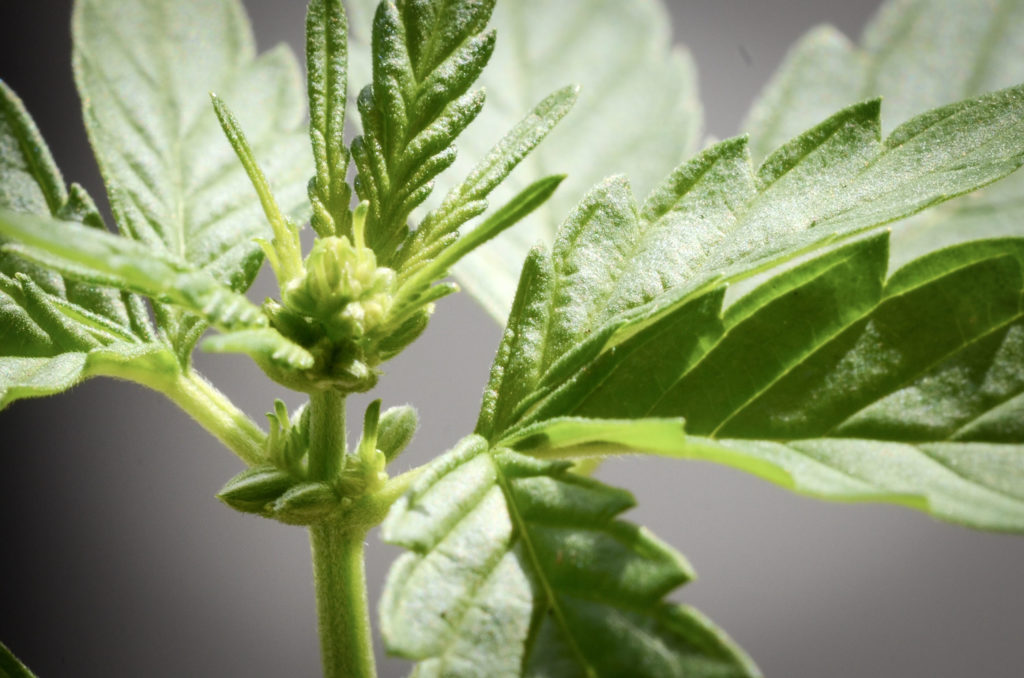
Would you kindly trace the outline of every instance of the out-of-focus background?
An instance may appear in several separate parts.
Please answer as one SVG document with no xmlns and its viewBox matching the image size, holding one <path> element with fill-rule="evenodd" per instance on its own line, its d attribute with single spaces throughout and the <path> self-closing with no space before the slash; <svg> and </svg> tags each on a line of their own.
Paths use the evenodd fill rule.
<svg viewBox="0 0 1024 678">
<path fill-rule="evenodd" d="M 221 484 L 241 469 L 240 463 L 162 397 L 131 385 L 96 379 L 56 398 L 16 403 L 0 415 L 0 637 L 42 677 L 317 676 L 320 666 L 306 532 L 233 512 L 213 499 Z M 707 464 L 632 458 L 608 463 L 598 476 L 635 492 L 641 504 L 626 517 L 646 526 L 685 553 L 703 577 L 678 594 L 726 628 L 772 678 L 954 677 L 1017 678 L 1024 663 L 1023 538 L 968 531 L 896 507 L 830 504 L 803 498 L 736 471 Z M 855 38 L 879 3 L 874 0 L 669 1 L 676 38 L 690 48 L 698 65 L 708 133 L 721 138 L 735 133 L 745 112 L 792 42 L 813 25 L 828 21 Z M 421 411 L 422 429 L 398 467 L 427 461 L 471 430 L 500 330 L 465 294 L 443 300 L 425 337 L 389 366 L 378 393 L 387 405 L 411 401 Z M 82 182 L 95 197 L 103 193 L 85 138 L 69 64 L 69 0 L 0 0 L 0 76 L 24 98 L 68 179 Z M 199 356 L 199 367 L 251 414 L 259 417 L 282 392 L 243 358 Z M 304 1 L 247 0 L 261 49 L 285 41 L 301 50 Z M 369 550 L 369 586 L 375 599 L 395 550 L 372 535 Z M 380 676 L 405 676 L 408 663 L 382 658 Z M 366 399 L 353 399 L 351 413 L 361 413 Z"/>
</svg>

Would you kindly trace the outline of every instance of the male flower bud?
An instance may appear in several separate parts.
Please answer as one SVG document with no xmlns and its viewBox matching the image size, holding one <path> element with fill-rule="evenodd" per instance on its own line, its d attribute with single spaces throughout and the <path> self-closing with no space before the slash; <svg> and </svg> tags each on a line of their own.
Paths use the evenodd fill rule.
<svg viewBox="0 0 1024 678">
<path fill-rule="evenodd" d="M 270 509 L 272 517 L 283 523 L 297 525 L 308 525 L 316 522 L 336 511 L 342 506 L 342 498 L 338 497 L 330 485 L 323 482 L 305 482 L 294 485 L 278 498 Z"/>
<path fill-rule="evenodd" d="M 406 405 L 390 408 L 381 415 L 377 429 L 377 435 L 376 448 L 382 452 L 387 461 L 391 461 L 399 455 L 412 440 L 418 424 L 418 418 L 416 410 L 410 406 Z"/>
<path fill-rule="evenodd" d="M 283 303 L 292 311 L 320 321 L 331 340 L 356 339 L 382 324 L 390 311 L 396 279 L 395 271 L 377 265 L 373 249 L 355 245 L 344 235 L 317 239 L 305 263 L 305 274 L 287 284 L 283 292 Z"/>
<path fill-rule="evenodd" d="M 265 515 L 269 506 L 291 487 L 294 481 L 289 474 L 270 465 L 262 465 L 247 469 L 234 477 L 221 489 L 217 496 L 224 503 L 241 512 Z"/>
</svg>

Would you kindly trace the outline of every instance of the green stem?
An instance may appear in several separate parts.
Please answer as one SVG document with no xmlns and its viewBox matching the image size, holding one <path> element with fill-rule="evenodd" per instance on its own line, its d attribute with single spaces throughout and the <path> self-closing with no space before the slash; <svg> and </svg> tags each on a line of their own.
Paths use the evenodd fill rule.
<svg viewBox="0 0 1024 678">
<path fill-rule="evenodd" d="M 345 395 L 339 391 L 329 390 L 312 394 L 310 401 L 310 424 L 309 475 L 310 479 L 330 482 L 338 476 L 346 450 L 345 415 Z"/>
<path fill-rule="evenodd" d="M 337 519 L 330 519 L 310 527 L 310 533 L 324 678 L 372 678 L 376 675 L 365 579 L 364 546 L 367 528 L 346 523 Z M 311 394 L 310 425 L 309 478 L 330 482 L 339 474 L 346 453 L 345 414 L 345 396 L 336 390 Z"/>
<path fill-rule="evenodd" d="M 324 678 L 375 678 L 376 672 L 365 578 L 364 553 L 365 530 L 347 529 L 337 521 L 329 520 L 310 527 L 310 531 Z"/>
<path fill-rule="evenodd" d="M 158 389 L 191 416 L 202 426 L 230 449 L 248 465 L 258 465 L 265 460 L 265 434 L 259 426 L 240 410 L 223 394 L 196 372 L 189 370 L 164 387 Z"/>
</svg>

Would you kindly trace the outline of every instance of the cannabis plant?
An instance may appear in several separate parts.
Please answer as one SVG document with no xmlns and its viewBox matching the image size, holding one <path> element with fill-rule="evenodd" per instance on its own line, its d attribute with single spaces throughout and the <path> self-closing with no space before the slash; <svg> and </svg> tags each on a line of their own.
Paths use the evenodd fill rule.
<svg viewBox="0 0 1024 678">
<path fill-rule="evenodd" d="M 645 529 L 619 518 L 635 502 L 629 493 L 589 477 L 601 460 L 624 452 L 720 462 L 823 500 L 894 502 L 970 528 L 1024 532 L 1024 241 L 1019 178 L 992 185 L 1024 164 L 1024 77 L 1014 53 L 1024 34 L 1024 3 L 894 2 L 881 13 L 858 48 L 826 28 L 800 42 L 749 117 L 749 135 L 700 145 L 692 76 L 683 53 L 665 53 L 651 3 L 424 0 L 309 2 L 304 94 L 289 50 L 258 54 L 237 0 L 77 0 L 74 11 L 74 71 L 112 216 L 107 219 L 82 185 L 66 183 L 18 95 L 0 84 L 0 404 L 61 392 L 94 375 L 131 381 L 166 395 L 246 464 L 217 495 L 234 510 L 309 530 L 324 673 L 334 677 L 376 675 L 364 569 L 364 543 L 371 528 L 406 551 L 390 568 L 378 625 L 386 651 L 415 662 L 416 676 L 757 676 L 756 664 L 709 619 L 667 597 L 694 577 L 688 561 Z M 453 276 L 505 325 L 474 428 L 424 466 L 396 472 L 418 424 L 415 408 L 373 400 L 350 427 L 345 399 L 373 390 L 458 286 Z M 307 397 L 296 410 L 277 400 L 261 428 L 195 369 L 195 349 L 248 355 L 271 381 Z M 278 286 L 262 303 L 244 295 L 266 260 Z M 0 646 L 0 673 L 31 675 Z M 560 78 L 588 70 L 592 92 Z M 517 49 L 494 52 L 506 33 Z"/>
</svg>

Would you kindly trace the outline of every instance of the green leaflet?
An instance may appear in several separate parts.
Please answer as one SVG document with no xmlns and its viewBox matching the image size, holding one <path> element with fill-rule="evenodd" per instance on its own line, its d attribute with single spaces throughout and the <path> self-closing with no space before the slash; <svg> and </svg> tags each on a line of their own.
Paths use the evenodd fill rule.
<svg viewBox="0 0 1024 678">
<path fill-rule="evenodd" d="M 759 159 L 790 137 L 833 110 L 868 97 L 883 96 L 885 103 L 885 128 L 889 128 L 928 109 L 1024 81 L 1024 63 L 1020 58 L 1019 37 L 1024 29 L 1024 3 L 1019 0 L 903 0 L 886 3 L 866 28 L 859 45 L 854 45 L 831 26 L 812 30 L 798 43 L 752 109 L 744 126 L 752 134 L 751 151 Z M 903 223 L 893 242 L 893 259 L 898 263 L 908 261 L 927 251 L 966 240 L 1018 234 L 1024 215 L 1024 175 L 1019 175 Z"/>
<path fill-rule="evenodd" d="M 457 259 L 488 238 L 463 238 L 459 253 L 430 268 L 428 263 L 457 240 L 459 227 L 488 209 L 488 197 L 569 111 L 576 99 L 575 87 L 562 87 L 542 100 L 495 145 L 458 185 L 452 186 L 438 207 L 427 212 L 413 233 L 407 223 L 413 211 L 429 197 L 439 174 L 450 166 L 456 158 L 455 142 L 480 112 L 484 102 L 484 90 L 470 90 L 490 58 L 494 45 L 494 31 L 485 31 L 495 1 L 448 0 L 441 2 L 410 0 L 397 3 L 380 3 L 374 16 L 372 36 L 373 67 L 371 84 L 363 89 L 357 101 L 364 133 L 353 141 L 352 152 L 357 168 L 356 191 L 369 205 L 366 224 L 366 240 L 381 263 L 398 271 L 402 277 L 424 277 L 423 267 L 444 273 Z M 541 179 L 525 188 L 511 200 L 520 201 Z M 503 228 L 515 222 L 505 219 Z"/>
<path fill-rule="evenodd" d="M 424 201 L 433 189 L 432 180 L 455 159 L 454 141 L 478 115 L 485 99 L 482 90 L 468 92 L 488 61 L 494 46 L 494 32 L 484 32 L 495 1 L 447 0 L 440 2 L 410 0 L 400 3 L 380 2 L 373 21 L 372 46 L 373 59 L 372 84 L 365 87 L 357 98 L 363 134 L 353 142 L 352 151 L 358 171 L 355 187 L 360 198 L 371 203 L 367 221 L 367 242 L 383 265 L 388 265 L 408 235 L 407 219 L 414 208 Z"/>
<path fill-rule="evenodd" d="M 127 293 L 63 277 L 56 272 L 39 266 L 5 250 L 0 250 L 0 408 L 20 398 L 46 395 L 63 391 L 88 376 L 115 372 L 122 376 L 134 370 L 161 375 L 175 374 L 178 366 L 172 355 L 157 341 L 140 300 Z M 0 82 L 0 214 L 28 223 L 60 223 L 53 236 L 67 245 L 75 232 L 102 237 L 103 222 L 85 190 L 75 184 L 68 190 L 32 120 L 14 93 Z M 53 217 L 85 222 L 88 226 L 52 221 Z M 23 214 L 3 211 L 12 208 Z"/>
<path fill-rule="evenodd" d="M 101 0 L 82 0 L 76 4 L 73 21 L 75 78 L 84 104 L 85 123 L 105 181 L 121 233 L 202 270 L 233 289 L 242 291 L 250 284 L 263 258 L 254 238 L 267 232 L 246 175 L 222 135 L 208 101 L 208 92 L 215 91 L 242 114 L 242 124 L 287 213 L 302 212 L 309 161 L 303 128 L 302 92 L 296 64 L 288 49 L 278 48 L 256 58 L 251 33 L 240 4 L 234 0 L 211 0 L 185 5 L 156 0 L 131 0 L 114 6 Z M 157 307 L 157 317 L 180 353 L 187 353 L 202 329 L 193 316 Z"/>
<path fill-rule="evenodd" d="M 936 252 L 901 269 L 886 280 L 887 237 L 874 237 L 833 251 L 778 275 L 723 311 L 721 291 L 708 291 L 612 349 L 601 352 L 556 384 L 515 412 L 521 423 L 492 439 L 525 451 L 558 455 L 606 453 L 609 445 L 684 458 L 709 459 L 747 470 L 801 492 L 830 499 L 898 502 L 925 510 L 943 519 L 985 529 L 1024 531 L 1024 375 L 1019 367 L 1024 363 L 1024 240 L 979 241 Z M 687 439 L 666 421 L 648 417 L 684 417 Z"/>
<path fill-rule="evenodd" d="M 15 241 L 5 248 L 66 275 L 98 284 L 134 291 L 151 297 L 159 301 L 185 307 L 224 329 L 237 329 L 268 324 L 260 309 L 245 298 L 217 281 L 208 272 L 197 269 L 171 254 L 119 236 L 75 224 L 8 212 L 0 212 L 0 233 Z"/>
<path fill-rule="evenodd" d="M 349 151 L 344 142 L 345 111 L 347 104 L 347 22 L 341 0 L 315 0 L 309 4 L 306 21 L 306 37 L 307 92 L 310 105 L 310 134 L 316 171 L 309 187 L 310 200 L 313 206 L 312 225 L 317 234 L 321 236 L 348 234 L 352 231 L 349 205 L 351 194 L 346 175 L 350 159 Z"/>
<path fill-rule="evenodd" d="M 481 248 L 454 268 L 456 277 L 496 319 L 505 322 L 523 259 L 534 244 L 552 242 L 556 227 L 588 188 L 613 172 L 625 172 L 642 195 L 698 146 L 701 115 L 692 63 L 687 52 L 671 46 L 668 18 L 659 3 L 610 0 L 516 0 L 497 2 L 492 23 L 498 35 L 494 53 L 479 82 L 487 89 L 488 101 L 476 123 L 459 136 L 459 152 L 451 171 L 437 177 L 438 188 L 448 189 L 458 177 L 465 176 L 495 142 L 495 130 L 509 129 L 541 97 L 572 82 L 582 86 L 579 100 L 567 122 L 554 131 L 493 194 L 492 201 L 502 204 L 529 184 L 552 172 L 565 172 L 569 177 L 553 198 L 526 221 Z M 374 0 L 348 2 L 353 39 L 367 45 Z M 352 49 L 353 82 L 369 81 L 369 63 L 359 49 Z"/>
<path fill-rule="evenodd" d="M 642 206 L 636 204 L 625 181 L 613 178 L 593 189 L 568 219 L 558 235 L 550 260 L 540 256 L 523 275 L 537 280 L 521 291 L 522 303 L 515 304 L 505 341 L 519 346 L 500 349 L 477 432 L 503 431 L 514 422 L 514 410 L 528 405 L 531 391 L 549 388 L 540 378 L 555 383 L 600 353 L 656 326 L 722 281 L 743 279 L 774 265 L 823 248 L 999 178 L 1014 170 L 1024 160 L 1024 88 L 1012 88 L 933 111 L 902 125 L 882 144 L 877 140 L 878 104 L 870 101 L 845 109 L 778 150 L 754 174 L 742 138 L 716 144 L 673 172 Z M 714 323 L 697 324 L 685 341 L 703 341 L 699 335 Z M 640 380 L 662 376 L 643 373 Z"/>
<path fill-rule="evenodd" d="M 615 518 L 634 504 L 630 494 L 568 472 L 566 463 L 538 461 L 505 449 L 491 449 L 483 438 L 471 436 L 431 464 L 406 495 L 394 505 L 383 527 L 385 540 L 411 549 L 391 569 L 381 606 L 383 635 L 390 651 L 417 661 L 416 676 L 676 676 L 754 676 L 758 670 L 718 629 L 689 607 L 663 601 L 666 594 L 694 576 L 687 562 L 644 530 Z"/>
<path fill-rule="evenodd" d="M 558 90 L 546 97 L 501 139 L 469 173 L 465 180 L 451 189 L 438 208 L 429 212 L 410 240 L 410 245 L 403 250 L 404 262 L 421 260 L 432 256 L 454 238 L 458 227 L 486 210 L 488 205 L 487 198 L 556 126 L 576 103 L 578 87 L 570 86 Z M 510 199 L 510 203 L 516 201 L 544 182 L 550 181 L 553 177 L 544 177 L 532 183 Z M 548 192 L 534 207 L 538 207 L 552 195 Z M 560 175 L 559 184 L 566 175 Z"/>
</svg>

